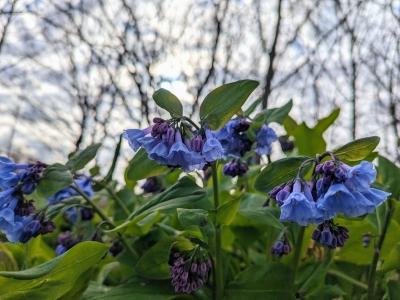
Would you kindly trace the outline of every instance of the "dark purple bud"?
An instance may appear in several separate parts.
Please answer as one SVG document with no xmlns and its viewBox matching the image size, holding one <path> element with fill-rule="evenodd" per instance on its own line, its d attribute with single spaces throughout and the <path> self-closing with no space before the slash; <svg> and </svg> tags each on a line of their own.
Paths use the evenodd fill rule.
<svg viewBox="0 0 400 300">
<path fill-rule="evenodd" d="M 165 122 L 165 120 L 159 117 L 155 117 L 154 119 L 153 117 L 153 123 L 158 124 Z"/>
<path fill-rule="evenodd" d="M 244 132 L 248 130 L 250 126 L 250 122 L 245 119 L 246 118 L 241 118 L 234 128 L 235 132 L 238 133 Z"/>
<path fill-rule="evenodd" d="M 110 254 L 114 257 L 116 257 L 123 249 L 122 243 L 120 241 L 117 241 L 113 242 L 113 243 L 109 249 Z"/>
<path fill-rule="evenodd" d="M 83 221 L 87 221 L 92 219 L 94 215 L 93 212 L 94 211 L 90 208 L 84 207 L 85 208 L 81 208 L 80 212 L 81 216 L 81 218 Z"/>
<path fill-rule="evenodd" d="M 332 234 L 328 226 L 326 226 L 321 233 L 320 242 L 321 244 L 326 245 L 331 245 L 332 241 Z"/>
<path fill-rule="evenodd" d="M 293 150 L 294 149 L 294 145 L 293 141 L 291 141 L 287 135 L 283 136 L 280 136 L 279 139 L 280 144 L 283 152 L 288 152 Z"/>
<path fill-rule="evenodd" d="M 141 187 L 145 193 L 155 193 L 161 191 L 161 185 L 157 177 L 148 177 Z"/>
<path fill-rule="evenodd" d="M 321 236 L 321 231 L 319 229 L 315 229 L 312 234 L 312 239 L 315 241 L 319 241 L 319 240 Z"/>
<path fill-rule="evenodd" d="M 56 227 L 54 223 L 55 222 L 53 222 L 49 220 L 47 221 L 43 221 L 41 224 L 41 232 L 39 233 L 44 234 L 50 233 L 54 231 Z"/>
<path fill-rule="evenodd" d="M 371 240 L 371 236 L 368 234 L 366 234 L 362 236 L 362 244 L 364 248 L 367 248 L 370 244 Z"/>
<path fill-rule="evenodd" d="M 203 141 L 202 137 L 198 135 L 199 136 L 194 136 L 190 141 L 190 146 L 191 150 L 195 151 L 196 152 L 201 152 L 203 147 Z"/>
</svg>

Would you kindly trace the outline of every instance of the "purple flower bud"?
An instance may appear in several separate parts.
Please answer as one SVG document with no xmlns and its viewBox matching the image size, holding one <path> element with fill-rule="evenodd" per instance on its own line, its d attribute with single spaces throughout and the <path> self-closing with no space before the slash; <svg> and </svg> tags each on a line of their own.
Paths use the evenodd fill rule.
<svg viewBox="0 0 400 300">
<path fill-rule="evenodd" d="M 87 221 L 92 219 L 94 215 L 93 212 L 94 211 L 90 208 L 84 207 L 85 208 L 81 208 L 80 212 L 81 216 L 81 218 L 83 221 Z"/>
<path fill-rule="evenodd" d="M 161 185 L 157 177 L 148 177 L 141 187 L 145 193 L 155 193 L 161 191 Z"/>
<path fill-rule="evenodd" d="M 194 136 L 190 141 L 190 149 L 196 152 L 201 152 L 203 147 L 203 145 L 204 143 L 202 138 L 199 134 L 198 136 Z"/>
</svg>

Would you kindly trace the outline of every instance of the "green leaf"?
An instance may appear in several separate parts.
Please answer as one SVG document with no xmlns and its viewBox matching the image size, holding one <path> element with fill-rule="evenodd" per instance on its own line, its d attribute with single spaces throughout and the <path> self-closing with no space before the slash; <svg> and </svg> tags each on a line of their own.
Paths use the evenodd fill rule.
<svg viewBox="0 0 400 300">
<path fill-rule="evenodd" d="M 280 107 L 275 108 L 267 109 L 259 113 L 255 118 L 255 122 L 262 123 L 262 124 L 266 123 L 270 123 L 274 122 L 282 124 L 283 122 L 286 118 L 291 110 L 293 105 L 293 101 L 290 99 L 287 103 Z"/>
<path fill-rule="evenodd" d="M 181 103 L 177 97 L 172 93 L 165 89 L 159 89 L 153 94 L 153 98 L 159 107 L 163 108 L 164 109 L 169 112 L 172 117 L 181 117 L 183 114 L 183 107 Z"/>
<path fill-rule="evenodd" d="M 382 156 L 379 156 L 378 162 L 379 164 L 379 181 L 385 188 L 388 192 L 392 193 L 392 197 L 396 199 L 400 199 L 400 168 L 396 166 L 393 162 Z"/>
<path fill-rule="evenodd" d="M 171 238 L 167 238 L 162 240 L 158 242 L 153 246 L 140 258 L 135 267 L 138 274 L 142 277 L 149 279 L 157 280 L 168 279 L 170 276 L 169 271 L 169 267 L 168 263 L 170 252 L 171 247 L 174 241 L 175 240 Z"/>
<path fill-rule="evenodd" d="M 278 216 L 279 211 L 273 208 L 267 207 L 259 207 L 257 208 L 249 208 L 239 209 L 239 210 L 232 224 L 234 226 L 241 226 L 248 227 L 246 226 L 263 227 L 273 227 L 277 229 L 281 230 L 285 227 L 279 220 Z"/>
<path fill-rule="evenodd" d="M 232 200 L 227 202 L 226 202 L 218 208 L 217 213 L 217 217 L 218 223 L 224 225 L 228 225 L 232 223 L 240 206 L 240 197 L 237 197 Z"/>
<path fill-rule="evenodd" d="M 84 300 L 128 300 L 132 299 L 137 300 L 166 300 L 175 299 L 176 295 L 173 291 L 169 283 L 157 282 L 154 281 L 150 282 L 141 282 L 130 282 L 123 285 L 111 287 L 104 286 L 100 286 L 95 284 L 91 284 L 81 299 Z"/>
<path fill-rule="evenodd" d="M 387 283 L 387 299 L 390 300 L 397 300 L 400 294 L 400 283 L 396 280 L 389 280 Z"/>
<path fill-rule="evenodd" d="M 101 243 L 90 241 L 79 243 L 64 254 L 44 264 L 26 270 L 15 272 L 0 272 L 0 281 L 1 299 L 7 300 L 32 299 L 49 299 L 50 294 L 52 299 L 60 299 L 74 289 L 77 284 L 83 284 L 78 280 L 82 279 L 82 275 L 89 272 L 92 267 L 97 264 L 107 251 L 107 246 Z"/>
<path fill-rule="evenodd" d="M 97 152 L 101 145 L 100 143 L 96 144 L 93 144 L 82 150 L 76 152 L 71 155 L 68 162 L 67 162 L 66 166 L 74 172 L 83 169 L 91 160 L 95 158 Z"/>
<path fill-rule="evenodd" d="M 334 109 L 329 115 L 324 118 L 318 120 L 318 122 L 314 128 L 317 131 L 321 133 L 325 132 L 335 121 L 338 117 L 340 113 L 340 109 L 338 108 Z"/>
<path fill-rule="evenodd" d="M 339 108 L 330 113 L 327 117 L 320 119 L 313 129 L 311 128 L 304 122 L 299 125 L 290 117 L 287 117 L 284 121 L 284 125 L 286 130 L 288 134 L 294 137 L 294 142 L 299 154 L 302 155 L 313 156 L 319 153 L 325 152 L 326 148 L 326 143 L 323 137 L 323 134 L 330 125 L 335 121 L 339 114 Z"/>
<path fill-rule="evenodd" d="M 257 99 L 258 100 L 253 101 L 253 103 L 244 111 L 243 116 L 246 116 L 247 117 L 251 115 L 257 107 L 260 103 L 261 104 L 263 99 L 261 97 Z"/>
<path fill-rule="evenodd" d="M 177 208 L 177 213 L 178 219 L 180 223 L 183 227 L 196 226 L 205 226 L 208 222 L 208 213 L 206 210 L 202 209 L 193 209 Z"/>
<path fill-rule="evenodd" d="M 254 185 L 255 189 L 263 193 L 267 193 L 273 189 L 274 187 L 286 182 L 295 177 L 300 166 L 308 157 L 290 157 L 288 158 L 284 158 L 273 162 L 267 165 L 267 167 L 263 169 L 257 177 Z"/>
<path fill-rule="evenodd" d="M 37 188 L 38 194 L 46 198 L 54 194 L 60 190 L 72 184 L 73 180 L 72 175 L 67 167 L 61 164 L 54 164 L 47 167 L 41 179 Z"/>
<path fill-rule="evenodd" d="M 393 245 L 391 250 L 389 253 L 387 258 L 383 263 L 381 271 L 384 272 L 386 272 L 397 269 L 400 269 L 400 243 L 396 243 L 398 244 Z"/>
<path fill-rule="evenodd" d="M 147 214 L 144 213 L 132 219 L 127 221 L 116 227 L 106 232 L 122 232 L 127 235 L 134 236 L 142 236 L 147 234 L 156 223 L 160 221 L 161 217 L 162 217 L 158 211 L 154 211 Z"/>
<path fill-rule="evenodd" d="M 293 282 L 293 274 L 291 269 L 287 265 L 280 263 L 273 263 L 275 262 L 262 265 L 252 265 L 245 270 L 238 274 L 235 280 L 226 287 L 226 299 L 235 300 L 249 299 L 256 300 L 260 299 L 267 300 L 273 300 L 278 299 L 282 300 L 291 299 L 289 300 L 295 299 L 295 293 L 292 291 L 290 282 Z"/>
<path fill-rule="evenodd" d="M 145 150 L 141 148 L 135 155 L 131 161 L 130 161 L 128 166 L 125 171 L 125 181 L 128 186 L 133 187 L 137 181 L 146 178 L 160 175 L 168 171 L 168 167 L 160 165 L 155 161 L 149 159 L 147 154 Z"/>
<path fill-rule="evenodd" d="M 217 88 L 208 94 L 200 106 L 200 117 L 202 122 L 207 124 L 209 128 L 215 130 L 220 128 L 238 112 L 249 96 L 255 89 L 258 85 L 258 82 L 253 80 L 243 80 L 223 85 Z"/>
<path fill-rule="evenodd" d="M 337 149 L 333 152 L 339 159 L 345 162 L 354 162 L 359 161 L 365 159 L 368 155 L 372 153 L 379 143 L 380 138 L 376 136 L 358 139 L 347 144 Z"/>
</svg>

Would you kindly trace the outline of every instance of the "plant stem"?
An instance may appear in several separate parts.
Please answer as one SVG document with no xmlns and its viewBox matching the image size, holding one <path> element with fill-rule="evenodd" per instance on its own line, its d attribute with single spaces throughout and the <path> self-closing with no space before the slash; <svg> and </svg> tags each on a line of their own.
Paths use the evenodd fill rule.
<svg viewBox="0 0 400 300">
<path fill-rule="evenodd" d="M 293 284 L 295 283 L 297 270 L 300 262 L 302 248 L 305 230 L 305 227 L 301 226 L 301 227 L 298 234 L 295 246 L 295 251 L 293 261 L 293 280 L 294 280 Z"/>
<path fill-rule="evenodd" d="M 82 196 L 85 200 L 94 210 L 100 217 L 103 221 L 107 222 L 112 228 L 116 227 L 112 220 L 105 214 L 103 210 L 86 195 L 76 184 L 71 185 L 71 187 Z M 124 236 L 118 233 L 118 237 L 119 236 L 121 241 L 128 250 L 134 256 L 132 257 L 138 258 L 138 254 L 136 252 L 131 246 Z"/>
<path fill-rule="evenodd" d="M 369 273 L 368 280 L 368 294 L 367 299 L 370 300 L 374 300 L 375 288 L 375 284 L 376 270 L 379 259 L 380 254 L 385 238 L 390 222 L 391 218 L 393 214 L 393 209 L 391 200 L 389 199 L 386 203 L 386 212 L 382 230 L 379 237 L 378 242 L 375 248 L 373 259 Z"/>
<path fill-rule="evenodd" d="M 123 202 L 119 196 L 112 191 L 109 187 L 105 187 L 105 188 L 108 193 L 115 201 L 120 207 L 124 212 L 126 216 L 129 216 L 130 214 L 130 212 L 126 205 Z"/>
<path fill-rule="evenodd" d="M 216 216 L 215 219 L 215 266 L 214 264 L 215 270 L 215 284 L 214 299 L 219 300 L 223 298 L 224 283 L 223 274 L 222 256 L 221 241 L 221 228 L 218 222 Z M 215 162 L 211 165 L 212 169 L 213 188 L 214 198 L 214 203 L 215 213 L 217 217 L 218 208 L 220 204 L 219 201 L 219 191 L 217 170 L 217 166 Z"/>
<path fill-rule="evenodd" d="M 328 274 L 335 276 L 344 280 L 352 284 L 365 290 L 368 290 L 368 286 L 364 283 L 363 283 L 344 273 L 340 271 L 331 269 L 332 270 L 328 270 Z"/>
</svg>

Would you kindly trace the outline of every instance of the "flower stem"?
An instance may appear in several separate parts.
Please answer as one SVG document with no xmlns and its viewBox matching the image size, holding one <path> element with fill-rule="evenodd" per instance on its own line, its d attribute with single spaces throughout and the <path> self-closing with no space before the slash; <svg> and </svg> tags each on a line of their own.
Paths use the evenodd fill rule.
<svg viewBox="0 0 400 300">
<path fill-rule="evenodd" d="M 375 299 L 375 282 L 376 270 L 380 255 L 380 254 L 385 238 L 390 222 L 391 218 L 393 214 L 393 209 L 391 200 L 389 199 L 386 203 L 386 212 L 384 221 L 382 229 L 379 236 L 378 242 L 375 248 L 373 259 L 370 270 L 368 276 L 368 295 L 366 299 L 371 300 Z"/>
<path fill-rule="evenodd" d="M 215 284 L 214 299 L 219 300 L 223 298 L 224 283 L 223 274 L 222 256 L 221 241 L 221 228 L 217 221 L 217 217 L 215 217 L 215 262 L 214 266 L 215 270 L 215 279 L 214 277 Z M 215 162 L 211 165 L 212 171 L 213 186 L 214 200 L 214 205 L 216 216 L 218 211 L 219 205 L 219 191 L 217 170 L 217 166 Z"/>
<path fill-rule="evenodd" d="M 112 220 L 105 214 L 103 210 L 86 195 L 76 184 L 71 185 L 71 186 L 78 194 L 82 196 L 85 200 L 93 209 L 100 217 L 103 221 L 107 222 L 112 228 L 116 227 Z M 133 255 L 133 257 L 137 258 L 139 257 L 135 250 L 134 250 L 126 239 L 125 237 L 120 234 L 118 234 L 121 241 L 129 252 Z"/>
<path fill-rule="evenodd" d="M 293 261 L 293 281 L 294 279 L 293 286 L 294 284 L 296 279 L 296 275 L 300 261 L 302 248 L 305 230 L 305 227 L 301 226 L 300 230 L 299 230 L 295 246 L 295 249 Z"/>
</svg>

